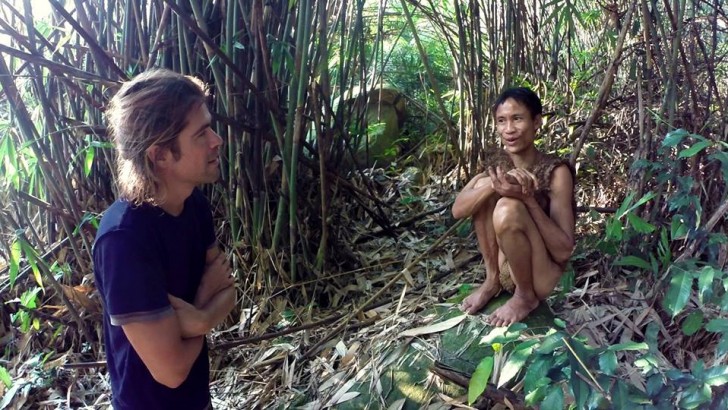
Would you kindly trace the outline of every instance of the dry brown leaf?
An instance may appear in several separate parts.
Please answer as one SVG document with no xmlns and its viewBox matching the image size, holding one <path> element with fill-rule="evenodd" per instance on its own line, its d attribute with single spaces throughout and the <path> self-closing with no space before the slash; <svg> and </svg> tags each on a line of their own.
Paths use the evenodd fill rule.
<svg viewBox="0 0 728 410">
<path fill-rule="evenodd" d="M 400 333 L 398 337 L 411 337 L 426 334 L 442 332 L 460 324 L 468 315 L 464 314 L 449 319 L 442 322 L 440 322 L 427 326 L 410 329 Z"/>
</svg>

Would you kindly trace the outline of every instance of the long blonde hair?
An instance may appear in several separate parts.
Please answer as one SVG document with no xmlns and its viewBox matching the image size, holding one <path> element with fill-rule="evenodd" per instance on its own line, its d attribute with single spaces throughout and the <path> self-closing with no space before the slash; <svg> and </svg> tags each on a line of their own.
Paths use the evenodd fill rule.
<svg viewBox="0 0 728 410">
<path fill-rule="evenodd" d="M 156 144 L 161 148 L 170 150 L 175 159 L 179 158 L 178 136 L 187 124 L 187 115 L 194 108 L 205 102 L 208 95 L 204 84 L 196 78 L 182 75 L 166 69 L 151 69 L 125 83 L 111 100 L 106 112 L 110 132 L 116 147 L 119 197 L 137 205 L 146 202 L 157 205 L 161 194 L 159 181 L 154 172 L 154 165 L 147 155 L 147 149 Z"/>
</svg>

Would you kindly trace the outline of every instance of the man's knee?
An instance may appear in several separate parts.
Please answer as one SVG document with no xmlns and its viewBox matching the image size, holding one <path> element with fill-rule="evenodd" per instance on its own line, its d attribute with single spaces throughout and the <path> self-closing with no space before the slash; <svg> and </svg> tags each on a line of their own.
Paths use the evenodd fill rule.
<svg viewBox="0 0 728 410">
<path fill-rule="evenodd" d="M 493 213 L 493 223 L 496 233 L 500 233 L 512 230 L 521 230 L 525 229 L 524 216 L 531 216 L 522 201 L 513 198 L 501 197 L 496 204 Z"/>
</svg>

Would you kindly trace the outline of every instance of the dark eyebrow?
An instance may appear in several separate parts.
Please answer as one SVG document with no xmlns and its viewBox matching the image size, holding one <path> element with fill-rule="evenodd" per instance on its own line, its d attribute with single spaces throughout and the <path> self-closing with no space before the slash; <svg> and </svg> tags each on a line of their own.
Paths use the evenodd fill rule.
<svg viewBox="0 0 728 410">
<path fill-rule="evenodd" d="M 206 122 L 196 130 L 194 134 L 193 135 L 195 136 L 199 134 L 211 126 L 211 122 Z"/>
</svg>

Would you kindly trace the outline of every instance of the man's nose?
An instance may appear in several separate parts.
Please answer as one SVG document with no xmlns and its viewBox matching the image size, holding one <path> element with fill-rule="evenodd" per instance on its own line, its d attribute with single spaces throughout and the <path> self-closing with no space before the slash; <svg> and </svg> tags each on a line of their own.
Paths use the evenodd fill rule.
<svg viewBox="0 0 728 410">
<path fill-rule="evenodd" d="M 211 146 L 212 148 L 216 148 L 220 147 L 223 143 L 223 141 L 220 135 L 213 131 L 212 141 L 211 142 Z"/>
<path fill-rule="evenodd" d="M 507 122 L 506 120 L 504 127 L 504 131 L 507 133 L 511 132 L 515 129 L 514 125 L 512 121 L 508 120 Z"/>
</svg>

